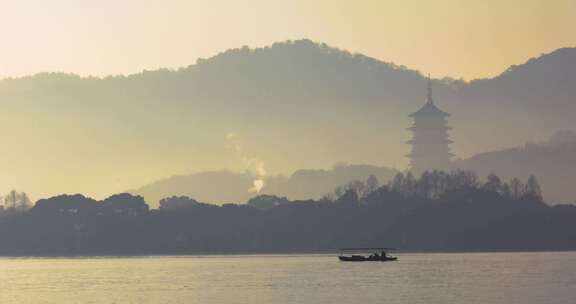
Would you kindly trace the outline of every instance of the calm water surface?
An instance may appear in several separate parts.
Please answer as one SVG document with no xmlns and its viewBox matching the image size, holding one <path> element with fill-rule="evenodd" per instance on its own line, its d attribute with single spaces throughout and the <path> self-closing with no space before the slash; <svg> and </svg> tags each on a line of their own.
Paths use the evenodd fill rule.
<svg viewBox="0 0 576 304">
<path fill-rule="evenodd" d="M 463 254 L 404 254 L 398 263 L 341 263 L 333 256 L 321 255 L 299 256 L 210 256 L 176 257 L 89 258 L 0 258 L 0 304 L 39 303 L 126 303 L 219 303 L 395 303 L 418 304 L 473 303 L 576 304 L 576 253 L 567 253 L 485 253 Z"/>
</svg>

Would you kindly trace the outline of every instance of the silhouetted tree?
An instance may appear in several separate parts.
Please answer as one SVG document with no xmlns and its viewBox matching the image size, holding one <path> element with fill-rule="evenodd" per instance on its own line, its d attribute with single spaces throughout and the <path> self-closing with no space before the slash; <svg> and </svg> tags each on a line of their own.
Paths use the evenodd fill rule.
<svg viewBox="0 0 576 304">
<path fill-rule="evenodd" d="M 359 180 L 354 180 L 350 182 L 345 186 L 346 191 L 347 190 L 351 190 L 354 191 L 357 195 L 360 198 L 364 196 L 366 189 L 366 185 L 363 181 Z"/>
<path fill-rule="evenodd" d="M 399 193 L 403 193 L 404 187 L 404 174 L 400 172 L 399 171 L 389 183 L 389 185 L 390 189 Z"/>
<path fill-rule="evenodd" d="M 337 186 L 334 191 L 334 194 L 336 198 L 337 199 L 344 195 L 346 191 L 346 189 L 342 186 Z"/>
<path fill-rule="evenodd" d="M 511 198 L 514 200 L 520 199 L 524 194 L 525 187 L 524 186 L 521 181 L 517 178 L 513 178 L 509 183 Z"/>
<path fill-rule="evenodd" d="M 510 185 L 508 183 L 504 183 L 502 186 L 502 189 L 501 194 L 503 198 L 509 200 L 513 199 L 512 192 Z"/>
<path fill-rule="evenodd" d="M 184 196 L 171 196 L 173 197 L 165 198 L 159 201 L 159 210 L 174 210 L 190 208 L 200 205 L 201 203 L 197 201 L 194 199 Z"/>
<path fill-rule="evenodd" d="M 540 186 L 535 176 L 531 175 L 528 180 L 525 186 L 525 189 L 523 195 L 528 199 L 533 200 L 538 202 L 542 202 L 543 200 L 542 191 Z"/>
<path fill-rule="evenodd" d="M 477 175 L 473 172 L 469 171 L 458 170 L 451 172 L 451 179 L 452 189 L 458 189 L 465 190 L 477 188 L 479 183 Z"/>
<path fill-rule="evenodd" d="M 487 191 L 493 192 L 502 193 L 502 187 L 503 187 L 501 179 L 496 175 L 492 173 L 488 175 L 487 179 L 483 186 L 483 189 Z"/>
<path fill-rule="evenodd" d="M 80 194 L 73 195 L 63 195 L 52 197 L 51 198 L 38 200 L 32 209 L 33 212 L 48 215 L 69 215 L 73 216 L 80 215 L 96 214 L 100 205 L 96 200 L 84 196 Z"/>
<path fill-rule="evenodd" d="M 112 215 L 133 216 L 137 216 L 141 215 L 145 213 L 149 210 L 149 207 L 141 196 L 135 196 L 127 193 L 124 193 L 111 196 L 102 201 L 102 210 L 107 214 Z"/>
<path fill-rule="evenodd" d="M 426 171 L 425 171 L 416 182 L 416 195 L 423 198 L 431 198 L 430 191 L 431 193 L 431 181 L 430 172 Z"/>
<path fill-rule="evenodd" d="M 379 186 L 379 181 L 377 177 L 373 175 L 370 175 L 367 179 L 365 185 L 366 185 L 365 190 L 365 194 L 362 196 L 365 197 L 370 194 L 377 190 Z"/>
<path fill-rule="evenodd" d="M 15 190 L 11 190 L 9 194 L 5 196 L 3 200 L 4 208 L 9 210 L 20 211 L 28 210 L 31 206 L 31 201 L 25 192 L 19 192 Z"/>
<path fill-rule="evenodd" d="M 412 173 L 408 172 L 405 176 L 402 187 L 402 192 L 404 195 L 411 196 L 415 196 L 417 193 L 417 183 L 416 179 Z"/>
<path fill-rule="evenodd" d="M 359 200 L 359 197 L 357 193 L 354 189 L 347 189 L 344 194 L 335 201 L 335 203 L 340 204 L 354 205 L 358 204 Z"/>
<path fill-rule="evenodd" d="M 281 197 L 273 195 L 260 195 L 250 199 L 247 203 L 248 205 L 257 209 L 263 210 L 267 210 L 281 205 L 289 203 L 289 200 L 285 197 Z"/>
</svg>

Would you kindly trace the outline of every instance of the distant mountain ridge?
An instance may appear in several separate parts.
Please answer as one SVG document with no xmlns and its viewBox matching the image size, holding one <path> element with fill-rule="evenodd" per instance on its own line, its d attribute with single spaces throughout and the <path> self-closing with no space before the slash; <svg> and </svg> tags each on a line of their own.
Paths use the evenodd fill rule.
<svg viewBox="0 0 576 304">
<path fill-rule="evenodd" d="M 135 75 L 100 78 L 82 78 L 74 75 L 45 73 L 34 76 L 0 81 L 0 97 L 6 118 L 0 121 L 0 130 L 10 130 L 20 150 L 34 151 L 33 166 L 27 161 L 14 162 L 18 152 L 8 148 L 0 162 L 7 175 L 24 176 L 32 182 L 22 184 L 24 189 L 42 196 L 70 191 L 69 178 L 73 176 L 83 180 L 75 192 L 107 194 L 178 172 L 197 172 L 230 166 L 231 157 L 225 148 L 226 133 L 233 132 L 244 135 L 249 149 L 280 172 L 292 172 L 300 168 L 329 167 L 336 162 L 365 163 L 394 168 L 406 167 L 409 115 L 424 102 L 426 81 L 422 73 L 396 64 L 388 63 L 361 54 L 354 54 L 307 40 L 280 42 L 265 48 L 250 49 L 246 47 L 230 50 L 182 69 L 147 71 Z M 576 129 L 574 118 L 576 111 L 576 48 L 564 48 L 512 67 L 497 77 L 468 82 L 451 79 L 433 79 L 432 84 L 438 107 L 452 114 L 448 124 L 453 127 L 454 153 L 463 158 L 485 151 L 498 150 L 524 142 L 541 140 L 557 130 Z M 129 181 L 111 188 L 110 176 L 120 176 Z M 49 186 L 37 172 L 38 166 L 51 173 Z M 67 166 L 53 160 L 53 155 L 65 155 Z M 28 127 L 19 127 L 28 121 Z"/>
<path fill-rule="evenodd" d="M 130 192 L 144 197 L 151 206 L 156 207 L 160 199 L 172 196 L 187 196 L 192 197 L 200 201 L 216 203 L 244 203 L 250 198 L 259 194 L 249 191 L 256 177 L 249 172 L 239 173 L 223 170 L 221 171 L 210 171 L 170 177 L 141 187 Z M 348 165 L 340 164 L 329 170 L 318 169 L 314 170 L 298 170 L 288 177 L 280 175 L 266 177 L 261 194 L 270 194 L 284 196 L 294 200 L 320 199 L 324 195 L 333 192 L 336 187 L 344 185 L 355 180 L 365 181 L 369 176 L 374 175 L 382 182 L 386 182 L 393 177 L 397 171 L 388 168 L 366 165 Z"/>
<path fill-rule="evenodd" d="M 538 143 L 528 143 L 522 146 L 489 152 L 480 153 L 470 158 L 461 160 L 455 162 L 455 167 L 475 171 L 483 176 L 494 173 L 505 178 L 522 177 L 527 178 L 531 175 L 536 175 L 543 186 L 545 198 L 551 203 L 576 203 L 576 131 L 559 131 L 548 140 Z"/>
</svg>

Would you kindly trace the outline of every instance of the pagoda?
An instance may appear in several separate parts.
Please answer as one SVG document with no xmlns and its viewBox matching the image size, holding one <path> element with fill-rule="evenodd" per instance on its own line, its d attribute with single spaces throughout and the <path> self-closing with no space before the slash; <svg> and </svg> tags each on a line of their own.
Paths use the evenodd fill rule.
<svg viewBox="0 0 576 304">
<path fill-rule="evenodd" d="M 409 115 L 413 120 L 413 125 L 408 129 L 413 132 L 412 139 L 406 143 L 411 144 L 411 153 L 406 156 L 410 158 L 410 171 L 416 174 L 420 174 L 427 170 L 444 170 L 449 168 L 452 156 L 449 146 L 452 142 L 449 138 L 448 132 L 451 128 L 447 126 L 447 119 L 450 115 L 437 107 L 434 103 L 432 93 L 430 77 L 428 77 L 427 86 L 427 98 L 425 104 L 417 111 Z"/>
</svg>

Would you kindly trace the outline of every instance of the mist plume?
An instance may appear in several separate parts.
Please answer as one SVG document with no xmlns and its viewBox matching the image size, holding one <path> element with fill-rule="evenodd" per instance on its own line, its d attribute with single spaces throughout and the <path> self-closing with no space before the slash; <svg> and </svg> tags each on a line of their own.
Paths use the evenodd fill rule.
<svg viewBox="0 0 576 304">
<path fill-rule="evenodd" d="M 260 193 L 265 185 L 265 180 L 267 173 L 264 162 L 256 157 L 250 156 L 246 153 L 241 140 L 237 134 L 231 132 L 226 135 L 226 139 L 234 151 L 240 158 L 244 164 L 247 170 L 254 174 L 255 178 L 254 178 L 252 186 L 248 190 L 248 192 L 253 193 Z"/>
</svg>

